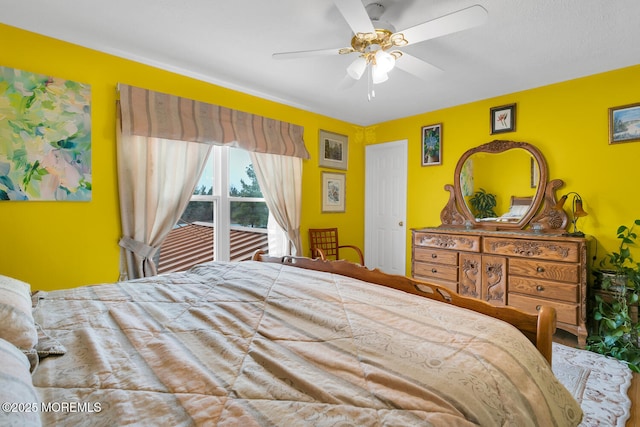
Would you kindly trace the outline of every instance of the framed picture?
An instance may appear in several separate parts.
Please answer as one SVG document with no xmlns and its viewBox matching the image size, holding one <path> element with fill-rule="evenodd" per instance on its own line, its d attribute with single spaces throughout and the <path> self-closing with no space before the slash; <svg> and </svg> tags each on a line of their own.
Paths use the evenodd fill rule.
<svg viewBox="0 0 640 427">
<path fill-rule="evenodd" d="M 431 125 L 422 127 L 421 137 L 422 139 L 421 150 L 422 166 L 440 165 L 442 162 L 442 124 Z"/>
<path fill-rule="evenodd" d="M 640 141 L 640 103 L 639 103 L 609 108 L 609 144 L 627 142 Z"/>
<path fill-rule="evenodd" d="M 348 154 L 348 137 L 344 135 L 340 135 L 322 130 L 319 131 L 319 165 L 325 167 L 337 169 L 347 170 Z"/>
<path fill-rule="evenodd" d="M 345 212 L 345 198 L 346 190 L 345 186 L 346 176 L 344 173 L 336 173 L 322 172 L 322 212 Z"/>
<path fill-rule="evenodd" d="M 494 134 L 515 131 L 516 117 L 516 103 L 507 105 L 490 108 L 491 134 Z"/>
</svg>

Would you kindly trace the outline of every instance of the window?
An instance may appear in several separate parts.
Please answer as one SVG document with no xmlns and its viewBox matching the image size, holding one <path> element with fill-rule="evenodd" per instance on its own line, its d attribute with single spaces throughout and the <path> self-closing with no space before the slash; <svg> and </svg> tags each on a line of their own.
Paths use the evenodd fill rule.
<svg viewBox="0 0 640 427">
<path fill-rule="evenodd" d="M 192 197 L 179 222 L 170 233 L 160 249 L 158 272 L 182 271 L 198 263 L 214 260 L 227 261 L 249 260 L 256 249 L 268 250 L 267 224 L 269 216 L 269 212 L 257 182 L 249 153 L 241 149 L 224 146 L 214 146 Z"/>
</svg>

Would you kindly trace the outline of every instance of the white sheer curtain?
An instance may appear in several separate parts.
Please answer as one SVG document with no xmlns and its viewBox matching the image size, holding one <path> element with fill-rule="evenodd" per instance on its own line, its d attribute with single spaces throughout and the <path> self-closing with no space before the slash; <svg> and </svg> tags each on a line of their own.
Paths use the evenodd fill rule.
<svg viewBox="0 0 640 427">
<path fill-rule="evenodd" d="M 269 213 L 267 226 L 268 240 L 268 251 L 270 256 L 280 257 L 291 254 L 289 240 L 284 230 L 280 227 L 271 213 Z"/>
<path fill-rule="evenodd" d="M 153 258 L 165 238 L 179 219 L 190 199 L 211 148 L 209 144 L 118 134 L 117 153 L 121 219 L 123 236 L 119 243 L 121 247 L 120 280 L 125 280 L 155 275 L 157 271 Z"/>
<path fill-rule="evenodd" d="M 291 255 L 299 255 L 303 254 L 300 232 L 301 205 L 302 191 L 302 158 L 271 154 L 251 152 L 251 158 L 258 181 L 271 215 L 286 234 L 291 245 Z"/>
</svg>

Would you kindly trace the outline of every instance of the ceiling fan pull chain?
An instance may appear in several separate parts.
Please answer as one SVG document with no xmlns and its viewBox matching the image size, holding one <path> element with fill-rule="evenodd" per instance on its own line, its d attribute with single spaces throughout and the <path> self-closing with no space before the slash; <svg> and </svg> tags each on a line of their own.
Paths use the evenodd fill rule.
<svg viewBox="0 0 640 427">
<path fill-rule="evenodd" d="M 373 86 L 372 67 L 370 63 L 367 68 L 367 72 L 368 76 L 367 80 L 368 90 L 368 101 L 371 101 L 374 97 L 375 99 L 375 90 Z"/>
</svg>

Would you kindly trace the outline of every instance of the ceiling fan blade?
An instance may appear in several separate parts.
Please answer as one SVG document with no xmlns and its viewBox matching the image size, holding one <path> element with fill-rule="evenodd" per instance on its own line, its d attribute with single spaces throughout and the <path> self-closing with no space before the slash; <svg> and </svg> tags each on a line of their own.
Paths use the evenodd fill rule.
<svg viewBox="0 0 640 427">
<path fill-rule="evenodd" d="M 443 73 L 443 70 L 416 57 L 403 52 L 402 56 L 396 60 L 396 67 L 415 76 L 424 80 L 428 80 L 441 73 Z"/>
<path fill-rule="evenodd" d="M 375 33 L 375 30 L 371 21 L 361 0 L 333 0 L 336 6 L 347 22 L 354 34 L 363 33 Z"/>
<path fill-rule="evenodd" d="M 486 22 L 488 15 L 486 9 L 479 5 L 475 5 L 414 26 L 402 31 L 397 32 L 402 33 L 409 44 L 413 44 L 450 34 L 471 28 L 482 25 Z"/>
<path fill-rule="evenodd" d="M 303 51 L 299 51 L 276 53 L 272 54 L 272 58 L 280 60 L 285 59 L 294 59 L 314 57 L 322 56 L 326 56 L 339 55 L 341 48 L 334 48 L 332 49 L 310 50 Z"/>
</svg>

